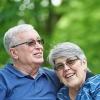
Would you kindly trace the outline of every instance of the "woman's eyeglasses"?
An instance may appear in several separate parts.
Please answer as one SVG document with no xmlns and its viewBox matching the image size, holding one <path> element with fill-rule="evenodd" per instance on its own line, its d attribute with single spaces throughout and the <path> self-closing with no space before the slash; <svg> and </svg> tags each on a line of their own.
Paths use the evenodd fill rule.
<svg viewBox="0 0 100 100">
<path fill-rule="evenodd" d="M 80 59 L 78 57 L 74 57 L 72 58 L 66 59 L 66 63 L 64 64 L 65 63 L 61 63 L 55 64 L 54 69 L 54 70 L 58 70 L 56 71 L 64 69 L 65 65 L 65 64 L 70 67 L 75 64 L 76 61 Z"/>
</svg>

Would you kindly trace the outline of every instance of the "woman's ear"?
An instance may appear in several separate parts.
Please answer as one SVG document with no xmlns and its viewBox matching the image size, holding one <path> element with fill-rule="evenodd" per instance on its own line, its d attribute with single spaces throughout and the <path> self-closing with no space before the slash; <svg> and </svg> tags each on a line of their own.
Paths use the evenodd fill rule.
<svg viewBox="0 0 100 100">
<path fill-rule="evenodd" d="M 83 59 L 82 64 L 83 67 L 86 71 L 87 67 L 87 60 L 85 59 Z"/>
<path fill-rule="evenodd" d="M 18 59 L 17 51 L 16 48 L 10 48 L 9 50 L 10 54 L 13 59 Z"/>
</svg>

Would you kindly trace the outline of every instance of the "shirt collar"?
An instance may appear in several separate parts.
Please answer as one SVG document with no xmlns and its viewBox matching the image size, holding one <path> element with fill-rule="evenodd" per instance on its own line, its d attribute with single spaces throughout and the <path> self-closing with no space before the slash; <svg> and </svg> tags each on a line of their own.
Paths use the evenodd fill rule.
<svg viewBox="0 0 100 100">
<path fill-rule="evenodd" d="M 12 73 L 19 77 L 23 77 L 30 76 L 23 73 L 14 67 L 13 64 L 8 64 L 4 66 L 6 67 L 6 69 L 10 71 Z M 46 74 L 44 70 L 40 67 L 39 70 L 38 75 L 35 77 L 37 78 L 41 76 L 41 75 L 45 75 L 46 77 Z"/>
<path fill-rule="evenodd" d="M 85 81 L 89 78 L 95 75 L 91 72 L 87 71 L 86 76 L 86 77 Z"/>
</svg>

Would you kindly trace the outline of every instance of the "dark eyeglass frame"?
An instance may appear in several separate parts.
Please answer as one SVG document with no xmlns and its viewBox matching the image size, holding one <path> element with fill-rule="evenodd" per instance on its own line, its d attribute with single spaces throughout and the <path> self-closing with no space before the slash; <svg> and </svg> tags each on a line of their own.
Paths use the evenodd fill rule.
<svg viewBox="0 0 100 100">
<path fill-rule="evenodd" d="M 70 67 L 76 63 L 77 60 L 79 60 L 79 58 L 75 56 L 75 58 L 73 57 L 73 58 L 68 58 L 68 59 L 66 59 L 66 65 L 68 65 Z M 64 69 L 64 67 L 65 65 L 62 63 L 55 64 L 55 66 L 54 66 L 54 70 L 58 71 Z M 73 59 L 74 58 L 74 59 Z"/>
<path fill-rule="evenodd" d="M 29 46 L 33 46 L 36 45 L 36 42 L 42 45 L 44 44 L 44 40 L 42 39 L 38 39 L 36 40 L 31 40 L 17 44 L 13 46 L 10 47 L 12 48 L 17 47 L 17 46 L 25 44 Z"/>
</svg>

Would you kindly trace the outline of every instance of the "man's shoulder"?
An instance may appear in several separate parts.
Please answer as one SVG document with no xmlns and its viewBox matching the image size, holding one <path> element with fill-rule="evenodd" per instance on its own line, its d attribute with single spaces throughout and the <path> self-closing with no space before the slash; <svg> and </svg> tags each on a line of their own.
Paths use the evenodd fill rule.
<svg viewBox="0 0 100 100">
<path fill-rule="evenodd" d="M 45 67 L 43 67 L 43 70 L 46 72 L 54 74 L 55 72 L 53 69 Z"/>
<path fill-rule="evenodd" d="M 63 86 L 62 85 L 60 82 L 60 81 L 57 76 L 54 70 L 49 68 L 43 67 L 44 72 L 48 78 L 48 79 L 52 80 L 50 81 L 54 83 L 52 84 L 58 89 Z"/>
<path fill-rule="evenodd" d="M 58 82 L 59 85 L 60 82 L 54 70 L 52 69 L 48 69 L 50 68 L 43 67 L 44 72 L 48 78 L 54 82 L 56 86 Z"/>
<path fill-rule="evenodd" d="M 45 74 L 53 78 L 55 78 L 56 77 L 57 79 L 57 76 L 54 70 L 49 68 L 43 67 L 43 70 Z"/>
<path fill-rule="evenodd" d="M 4 68 L 8 65 L 7 64 L 3 66 L 0 68 L 0 74 L 4 72 L 5 72 L 6 68 Z"/>
<path fill-rule="evenodd" d="M 5 65 L 1 67 L 0 72 L 0 76 L 5 76 L 6 75 L 7 76 L 9 72 L 9 67 L 13 65 L 11 64 L 5 64 Z"/>
</svg>

